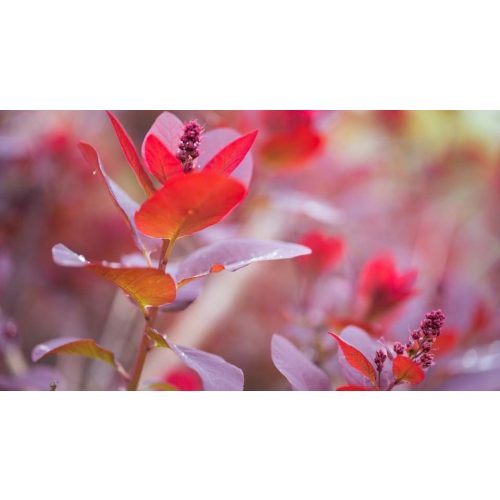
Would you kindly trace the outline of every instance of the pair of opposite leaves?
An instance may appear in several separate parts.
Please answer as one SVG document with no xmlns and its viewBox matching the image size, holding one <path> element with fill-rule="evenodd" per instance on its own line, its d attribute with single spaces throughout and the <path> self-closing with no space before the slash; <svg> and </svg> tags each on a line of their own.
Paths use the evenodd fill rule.
<svg viewBox="0 0 500 500">
<path fill-rule="evenodd" d="M 184 173 L 182 164 L 174 153 L 178 147 L 184 124 L 175 115 L 165 112 L 159 116 L 146 136 L 142 148 L 142 155 L 149 172 L 163 185 L 157 192 L 144 169 L 132 141 L 118 120 L 112 113 L 108 113 L 125 156 L 149 198 L 141 207 L 135 216 L 135 223 L 140 232 L 153 238 L 172 239 L 191 234 L 218 222 L 242 201 L 246 193 L 246 187 L 242 182 L 230 176 L 244 160 L 255 140 L 257 131 L 238 137 L 235 132 L 222 129 L 223 137 L 233 137 L 232 141 L 222 147 L 208 160 L 201 154 L 199 158 L 200 170 L 189 174 Z M 81 143 L 80 148 L 84 156 L 94 170 L 98 170 L 100 161 L 96 152 L 89 144 Z M 221 137 L 217 130 L 208 133 L 208 153 L 221 144 Z"/>
<path fill-rule="evenodd" d="M 244 382 L 244 376 L 241 369 L 227 362 L 219 356 L 193 348 L 185 347 L 175 344 L 155 330 L 150 329 L 146 332 L 155 347 L 162 347 L 171 349 L 184 365 L 196 372 L 202 380 L 203 390 L 243 390 Z M 106 363 L 114 368 L 125 380 L 129 380 L 128 374 L 112 352 L 96 343 L 94 339 L 62 338 L 56 338 L 38 345 L 32 350 L 32 361 L 37 362 L 48 356 L 58 354 L 81 356 Z M 163 390 L 172 390 L 176 388 L 164 383 L 153 382 L 145 385 L 152 389 Z"/>
</svg>

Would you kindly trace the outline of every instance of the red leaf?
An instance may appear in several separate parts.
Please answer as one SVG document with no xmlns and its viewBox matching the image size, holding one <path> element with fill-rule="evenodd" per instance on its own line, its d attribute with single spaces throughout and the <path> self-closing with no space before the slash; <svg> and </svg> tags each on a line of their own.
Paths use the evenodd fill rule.
<svg viewBox="0 0 500 500">
<path fill-rule="evenodd" d="M 313 272 L 325 272 L 329 271 L 335 267 L 342 256 L 344 249 L 344 243 L 342 239 L 334 236 L 328 236 L 319 231 L 311 231 L 302 236 L 300 243 L 312 249 L 312 254 L 307 256 L 301 257 L 300 262 L 302 263 Z"/>
<path fill-rule="evenodd" d="M 433 345 L 433 351 L 435 355 L 440 356 L 448 353 L 454 349 L 457 345 L 459 340 L 459 335 L 456 329 L 449 327 L 442 330 L 440 334 L 436 339 Z"/>
<path fill-rule="evenodd" d="M 265 162 L 266 166 L 278 170 L 291 169 L 303 166 L 321 150 L 323 143 L 322 137 L 313 129 L 308 127 L 301 127 L 292 132 L 277 133 L 270 136 L 262 145 L 260 149 L 260 153 Z"/>
<path fill-rule="evenodd" d="M 229 128 L 216 128 L 203 133 L 200 146 L 200 155 L 198 158 L 198 164 L 202 170 L 224 147 L 242 136 L 233 129 Z M 230 176 L 240 181 L 248 188 L 253 174 L 253 160 L 251 154 L 247 154 L 243 160 L 231 174 Z"/>
<path fill-rule="evenodd" d="M 204 168 L 204 170 L 210 170 L 227 175 L 231 174 L 243 160 L 248 153 L 255 140 L 257 135 L 257 130 L 250 133 L 237 139 L 230 143 L 218 152 L 207 164 Z"/>
<path fill-rule="evenodd" d="M 372 389 L 365 387 L 361 386 L 349 385 L 344 385 L 346 386 L 341 386 L 336 389 L 336 391 L 369 391 Z"/>
<path fill-rule="evenodd" d="M 411 384 L 419 384 L 424 380 L 425 376 L 423 369 L 416 363 L 407 356 L 398 355 L 393 362 L 393 373 L 395 377 L 398 381 L 403 381 L 407 382 Z"/>
<path fill-rule="evenodd" d="M 333 333 L 329 333 L 337 342 L 350 366 L 351 366 L 371 381 L 375 386 L 377 377 L 374 368 L 368 359 L 357 349 L 351 345 L 345 342 L 337 335 Z"/>
<path fill-rule="evenodd" d="M 216 223 L 222 219 L 237 205 L 241 202 L 246 192 L 244 187 L 240 182 L 213 172 L 202 171 L 183 175 L 170 180 L 148 200 L 143 204 L 135 216 L 135 221 L 139 230 L 149 236 L 166 239 L 172 239 L 193 233 Z"/>
<path fill-rule="evenodd" d="M 150 195 L 155 191 L 154 187 L 143 166 L 135 147 L 131 139 L 119 121 L 114 115 L 114 114 L 108 111 L 107 114 L 112 124 L 123 152 L 129 164 L 133 170 L 139 182 L 147 194 Z"/>
<path fill-rule="evenodd" d="M 365 317 L 371 319 L 385 312 L 406 301 L 417 292 L 414 285 L 417 277 L 417 271 L 413 269 L 403 273 L 398 272 L 393 255 L 388 254 L 375 257 L 366 263 L 361 273 L 360 279 L 359 292 L 361 296 L 367 303 L 367 309 L 365 313 Z"/>
<path fill-rule="evenodd" d="M 163 143 L 157 136 L 152 133 L 146 137 L 143 148 L 143 157 L 150 172 L 163 184 L 170 178 L 179 175 L 183 174 L 182 164 L 177 158 Z"/>
</svg>

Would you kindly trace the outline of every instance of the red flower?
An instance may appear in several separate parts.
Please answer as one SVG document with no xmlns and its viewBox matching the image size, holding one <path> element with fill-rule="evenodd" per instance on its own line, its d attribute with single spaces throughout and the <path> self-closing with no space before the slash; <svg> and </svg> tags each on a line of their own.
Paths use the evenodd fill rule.
<svg viewBox="0 0 500 500">
<path fill-rule="evenodd" d="M 287 111 L 261 111 L 261 118 L 264 126 L 268 131 L 266 137 L 262 143 L 259 151 L 266 165 L 274 169 L 280 169 L 300 167 L 304 165 L 322 150 L 323 144 L 323 138 L 315 128 L 313 111 Z"/>
<path fill-rule="evenodd" d="M 165 382 L 182 391 L 199 391 L 203 390 L 202 383 L 200 378 L 198 374 L 193 370 L 186 368 L 180 368 L 175 370 L 168 374 L 165 378 Z"/>
<path fill-rule="evenodd" d="M 332 236 L 330 237 L 318 231 L 310 231 L 302 236 L 299 243 L 312 249 L 312 254 L 300 258 L 300 260 L 307 268 L 316 273 L 321 272 L 327 272 L 333 269 L 342 257 L 344 250 L 344 243 L 342 239 Z"/>
<path fill-rule="evenodd" d="M 372 319 L 377 316 L 390 310 L 396 306 L 404 302 L 416 293 L 414 286 L 417 275 L 415 268 L 401 274 L 397 272 L 394 259 L 390 254 L 374 258 L 367 263 L 361 273 L 359 289 L 361 298 L 366 303 L 365 318 Z"/>
</svg>

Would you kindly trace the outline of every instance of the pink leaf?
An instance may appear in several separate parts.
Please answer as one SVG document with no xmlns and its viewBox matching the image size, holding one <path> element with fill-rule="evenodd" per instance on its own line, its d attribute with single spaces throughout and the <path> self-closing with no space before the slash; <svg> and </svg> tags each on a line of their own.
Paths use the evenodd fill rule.
<svg viewBox="0 0 500 500">
<path fill-rule="evenodd" d="M 170 347 L 185 365 L 195 371 L 201 378 L 204 390 L 211 391 L 239 391 L 243 390 L 244 384 L 244 376 L 241 369 L 229 363 L 219 356 L 196 349 L 177 345 L 167 339 L 167 341 Z"/>
<path fill-rule="evenodd" d="M 309 254 L 310 250 L 305 246 L 280 241 L 243 239 L 231 239 L 233 240 L 222 241 L 203 247 L 189 255 L 180 265 L 175 275 L 178 282 L 188 281 L 193 278 L 204 276 L 212 272 L 217 272 L 222 270 L 235 271 L 256 262 L 265 261 L 287 259 Z"/>
<path fill-rule="evenodd" d="M 145 160 L 146 156 L 146 144 L 150 135 L 155 135 L 174 157 L 177 152 L 178 148 L 183 131 L 184 125 L 182 121 L 175 115 L 169 112 L 162 112 L 156 119 L 144 139 L 142 146 L 142 155 Z"/>
</svg>

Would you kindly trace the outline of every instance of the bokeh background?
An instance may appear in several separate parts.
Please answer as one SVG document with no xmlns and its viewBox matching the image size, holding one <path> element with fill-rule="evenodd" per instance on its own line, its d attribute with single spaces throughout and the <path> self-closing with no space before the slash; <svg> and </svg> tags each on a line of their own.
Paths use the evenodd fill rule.
<svg viewBox="0 0 500 500">
<path fill-rule="evenodd" d="M 244 370 L 246 390 L 281 390 L 290 387 L 271 362 L 270 341 L 273 333 L 283 334 L 332 375 L 333 384 L 341 382 L 327 331 L 357 323 L 375 336 L 390 341 L 405 339 L 428 309 L 442 308 L 448 318 L 441 347 L 424 383 L 417 390 L 500 390 L 500 112 L 478 111 L 175 111 L 183 119 L 197 119 L 207 129 L 230 126 L 242 133 L 258 128 L 260 134 L 253 149 L 254 173 L 248 198 L 225 222 L 179 242 L 174 254 L 174 260 L 211 241 L 237 236 L 312 243 L 314 253 L 310 258 L 257 264 L 233 273 L 220 273 L 206 278 L 192 294 L 197 297 L 184 311 L 163 313 L 158 324 L 177 342 L 215 352 Z M 132 239 L 101 182 L 83 160 L 76 146 L 79 139 L 92 143 L 99 152 L 110 175 L 138 201 L 144 199 L 103 111 L 12 111 L 0 113 L 0 388 L 4 389 L 47 389 L 55 379 L 59 389 L 113 389 L 116 383 L 109 367 L 74 357 L 58 357 L 34 367 L 29 354 L 35 344 L 57 336 L 91 337 L 116 352 L 126 366 L 131 363 L 141 332 L 141 316 L 120 290 L 85 271 L 57 267 L 51 260 L 51 247 L 60 242 L 91 259 L 117 260 L 134 251 Z M 178 367 L 167 352 L 156 351 L 149 356 L 144 378 L 166 380 L 182 389 L 198 388 L 196 376 Z M 389 307 L 372 315 L 367 304 L 373 300 L 366 276 L 387 288 L 414 272 L 417 281 Z M 160 111 L 117 111 L 137 147 Z M 369 274 L 370 264 L 382 261 L 385 272 Z"/>
</svg>

